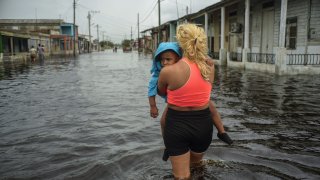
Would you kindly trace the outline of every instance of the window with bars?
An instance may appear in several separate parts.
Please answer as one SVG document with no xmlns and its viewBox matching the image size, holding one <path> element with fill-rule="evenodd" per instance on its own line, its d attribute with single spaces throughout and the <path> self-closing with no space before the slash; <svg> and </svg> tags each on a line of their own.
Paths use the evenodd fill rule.
<svg viewBox="0 0 320 180">
<path fill-rule="evenodd" d="M 287 18 L 286 27 L 286 40 L 285 45 L 287 49 L 296 49 L 297 39 L 297 17 L 292 17 L 294 18 Z"/>
</svg>

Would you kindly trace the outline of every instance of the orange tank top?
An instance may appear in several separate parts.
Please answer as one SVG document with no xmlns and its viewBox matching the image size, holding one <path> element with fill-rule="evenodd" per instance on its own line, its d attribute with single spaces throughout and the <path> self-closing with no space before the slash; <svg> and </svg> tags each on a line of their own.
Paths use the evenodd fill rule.
<svg viewBox="0 0 320 180">
<path fill-rule="evenodd" d="M 190 69 L 190 75 L 188 81 L 181 87 L 175 90 L 171 90 L 167 89 L 167 101 L 168 103 L 176 106 L 185 107 L 199 107 L 204 105 L 209 102 L 210 98 L 210 95 L 212 87 L 211 83 L 205 80 L 204 80 L 198 67 L 196 63 L 194 63 L 190 62 L 187 58 L 183 58 L 182 61 L 186 62 L 188 65 Z"/>
</svg>

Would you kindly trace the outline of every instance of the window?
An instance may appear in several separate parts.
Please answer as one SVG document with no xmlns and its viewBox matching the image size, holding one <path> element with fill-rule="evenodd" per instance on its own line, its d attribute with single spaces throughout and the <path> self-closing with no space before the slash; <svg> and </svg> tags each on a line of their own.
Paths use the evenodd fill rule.
<svg viewBox="0 0 320 180">
<path fill-rule="evenodd" d="M 285 45 L 287 49 L 296 49 L 297 39 L 297 17 L 292 17 L 294 18 L 287 18 L 286 27 L 286 40 Z"/>
<path fill-rule="evenodd" d="M 274 7 L 274 1 L 271 1 L 263 4 L 263 9 L 270 8 Z"/>
</svg>

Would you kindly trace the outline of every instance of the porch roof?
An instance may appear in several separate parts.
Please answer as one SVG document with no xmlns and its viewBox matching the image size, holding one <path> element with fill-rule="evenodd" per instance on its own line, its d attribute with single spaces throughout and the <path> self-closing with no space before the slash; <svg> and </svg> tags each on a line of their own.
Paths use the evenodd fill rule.
<svg viewBox="0 0 320 180">
<path fill-rule="evenodd" d="M 25 38 L 29 39 L 30 38 L 30 34 L 23 33 L 19 31 L 9 30 L 0 30 L 0 34 L 6 36 L 12 37 Z"/>
<path fill-rule="evenodd" d="M 61 39 L 66 38 L 70 38 L 74 36 L 71 36 L 63 34 L 56 34 L 54 35 L 50 35 L 50 38 Z"/>
</svg>

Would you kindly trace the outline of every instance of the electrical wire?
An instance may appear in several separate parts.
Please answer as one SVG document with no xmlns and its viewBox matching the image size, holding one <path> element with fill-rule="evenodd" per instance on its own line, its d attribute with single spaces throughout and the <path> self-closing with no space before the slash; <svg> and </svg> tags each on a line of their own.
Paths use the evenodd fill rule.
<svg viewBox="0 0 320 180">
<path fill-rule="evenodd" d="M 157 1 L 154 2 L 156 2 L 151 10 L 148 14 L 143 20 L 139 22 L 139 24 L 144 22 L 145 21 L 152 16 L 149 15 L 153 12 L 153 11 L 157 5 Z"/>
</svg>

